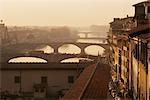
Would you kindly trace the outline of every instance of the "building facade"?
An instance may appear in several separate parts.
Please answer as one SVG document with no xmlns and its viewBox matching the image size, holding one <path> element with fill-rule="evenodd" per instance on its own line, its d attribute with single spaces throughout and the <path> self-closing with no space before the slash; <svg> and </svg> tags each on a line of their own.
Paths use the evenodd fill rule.
<svg viewBox="0 0 150 100">
<path fill-rule="evenodd" d="M 131 51 L 132 57 L 131 59 L 132 63 L 132 81 L 133 95 L 135 99 L 138 98 L 144 100 L 148 98 L 149 98 L 148 87 L 149 87 L 148 84 L 149 79 L 148 78 L 149 70 L 148 72 L 149 59 L 148 59 L 150 55 L 148 54 L 149 46 L 148 47 L 149 41 L 149 37 L 145 36 L 147 37 L 143 36 L 146 35 L 142 33 L 144 33 L 144 31 L 140 33 L 143 35 L 137 36 L 135 37 L 130 39 L 132 46 L 132 53 Z M 139 32 L 138 30 L 137 32 Z"/>
<path fill-rule="evenodd" d="M 135 27 L 136 27 L 136 22 L 133 21 L 133 17 L 128 17 L 128 16 L 125 18 L 114 18 L 114 21 L 110 23 L 109 38 L 109 42 L 111 50 L 110 56 L 112 68 L 112 76 L 113 80 L 119 83 L 120 87 L 119 86 L 119 91 L 122 91 L 122 94 L 125 95 L 131 88 L 131 72 L 129 71 L 131 68 L 131 59 L 130 61 L 131 56 L 130 51 L 131 53 L 130 44 L 128 40 L 128 32 Z"/>
<path fill-rule="evenodd" d="M 43 64 L 25 63 L 19 64 L 21 63 L 11 63 L 7 64 L 2 64 L 1 71 L 1 79 L 2 81 L 0 83 L 0 95 L 4 97 L 11 97 L 15 96 L 17 97 L 21 97 L 20 95 L 24 96 L 22 97 L 41 98 L 57 98 L 60 96 L 64 95 L 64 94 L 70 87 L 74 82 L 80 73 L 80 71 L 82 71 L 84 67 L 82 67 L 87 65 L 83 64 L 80 64 L 80 66 L 81 67 L 77 67 L 79 64 L 47 64 L 43 63 Z"/>
<path fill-rule="evenodd" d="M 149 56 L 150 58 L 149 51 L 150 29 L 150 3 L 149 1 L 146 1 L 133 5 L 135 8 L 135 16 L 130 18 L 129 17 L 121 19 L 119 18 L 115 18 L 113 22 L 110 23 L 110 25 L 109 40 L 108 38 L 111 47 L 111 51 L 110 55 L 112 67 L 112 72 L 113 80 L 115 76 L 115 80 L 122 86 L 124 90 L 120 89 L 120 93 L 122 91 L 127 91 L 128 96 L 133 99 L 138 100 L 136 99 L 143 100 L 149 100 L 150 98 L 150 92 L 149 85 L 150 80 L 149 71 L 150 61 Z M 126 93 L 124 92 L 123 96 Z"/>
</svg>

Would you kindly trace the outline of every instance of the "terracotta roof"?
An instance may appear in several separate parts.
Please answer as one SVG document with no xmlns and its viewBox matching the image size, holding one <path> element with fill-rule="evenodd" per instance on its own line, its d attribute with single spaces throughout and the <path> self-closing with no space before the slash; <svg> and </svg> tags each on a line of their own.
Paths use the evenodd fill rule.
<svg viewBox="0 0 150 100">
<path fill-rule="evenodd" d="M 84 70 L 79 77 L 75 82 L 71 88 L 69 90 L 64 96 L 62 99 L 63 100 L 69 99 L 67 100 L 74 99 L 79 99 L 81 96 L 83 92 L 83 89 L 88 81 L 90 77 L 95 70 L 96 65 L 92 65 L 88 67 L 84 69 Z"/>
<path fill-rule="evenodd" d="M 93 65 L 88 67 L 82 72 L 80 76 L 75 82 L 71 88 L 65 95 L 62 99 L 63 100 L 68 100 L 85 99 L 90 99 L 90 100 L 92 99 L 97 100 L 102 99 L 106 99 L 108 90 L 108 84 L 110 77 L 110 68 L 109 66 L 105 64 L 100 64 L 100 63 L 97 65 Z"/>
<path fill-rule="evenodd" d="M 98 66 L 96 70 L 94 75 L 93 76 L 93 77 L 84 93 L 82 97 L 84 99 L 88 99 L 101 100 L 99 99 L 103 100 L 106 100 L 107 98 L 108 89 L 108 85 L 110 78 L 110 67 L 108 65 L 104 64 L 100 64 L 100 66 Z"/>
</svg>

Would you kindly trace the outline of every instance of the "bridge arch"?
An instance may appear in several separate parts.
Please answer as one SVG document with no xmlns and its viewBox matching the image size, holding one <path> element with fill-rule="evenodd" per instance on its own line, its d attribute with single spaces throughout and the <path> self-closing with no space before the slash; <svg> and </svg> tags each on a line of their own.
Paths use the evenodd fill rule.
<svg viewBox="0 0 150 100">
<path fill-rule="evenodd" d="M 71 58 L 63 59 L 59 62 L 64 63 L 79 63 L 81 61 L 91 62 L 95 60 L 87 58 L 80 58 L 74 57 L 76 58 Z"/>
<path fill-rule="evenodd" d="M 62 53 L 67 54 L 80 54 L 81 52 L 81 48 L 75 44 L 62 44 L 62 45 L 58 47 L 58 53 L 61 53 L 64 54 Z"/>
<path fill-rule="evenodd" d="M 102 55 L 104 52 L 105 48 L 101 47 L 103 46 L 97 45 L 91 45 L 93 44 L 86 46 L 84 49 L 85 54 L 95 56 Z"/>
<path fill-rule="evenodd" d="M 16 57 L 10 58 L 8 61 L 8 63 L 47 63 L 48 61 L 44 59 L 39 57 L 27 56 L 18 56 Z"/>
<path fill-rule="evenodd" d="M 43 52 L 48 54 L 53 53 L 54 53 L 54 49 L 53 46 L 52 46 L 48 44 L 43 44 L 45 45 L 42 45 L 36 48 L 35 51 L 43 51 Z"/>
</svg>

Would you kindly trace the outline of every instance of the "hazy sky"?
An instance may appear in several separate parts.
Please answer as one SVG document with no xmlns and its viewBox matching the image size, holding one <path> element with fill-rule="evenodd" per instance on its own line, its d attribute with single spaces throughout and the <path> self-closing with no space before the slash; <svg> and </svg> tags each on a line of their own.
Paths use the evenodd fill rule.
<svg viewBox="0 0 150 100">
<path fill-rule="evenodd" d="M 0 19 L 3 19 L 6 24 L 9 25 L 28 25 L 47 26 L 45 25 L 53 26 L 57 25 L 80 26 L 88 26 L 94 24 L 102 25 L 106 25 L 113 20 L 114 17 L 126 17 L 126 15 L 133 16 L 134 14 L 134 8 L 131 6 L 134 4 L 142 1 L 144 0 L 0 0 Z"/>
</svg>

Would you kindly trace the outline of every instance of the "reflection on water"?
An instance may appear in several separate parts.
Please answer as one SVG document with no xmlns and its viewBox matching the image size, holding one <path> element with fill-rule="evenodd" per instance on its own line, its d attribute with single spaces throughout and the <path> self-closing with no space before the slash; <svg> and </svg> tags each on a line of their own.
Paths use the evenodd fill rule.
<svg viewBox="0 0 150 100">
<path fill-rule="evenodd" d="M 101 43 L 105 44 L 106 42 L 105 43 L 101 40 L 97 39 L 79 39 L 75 42 L 84 43 L 95 43 L 100 44 Z"/>
<path fill-rule="evenodd" d="M 60 47 L 59 46 L 58 52 L 60 53 L 73 54 L 80 54 L 81 53 L 81 49 L 75 45 L 71 44 L 68 44 L 64 45 Z"/>
<path fill-rule="evenodd" d="M 61 63 L 74 62 L 80 63 L 78 62 L 82 61 L 94 61 L 92 59 L 84 58 L 71 58 L 63 60 L 62 59 Z"/>
<path fill-rule="evenodd" d="M 60 53 L 73 54 L 79 54 L 81 53 L 81 49 L 78 47 L 72 44 L 67 44 L 65 45 L 64 45 L 58 48 L 58 52 Z M 98 54 L 101 55 L 103 54 L 104 50 L 105 49 L 101 47 L 96 45 L 91 45 L 93 46 L 89 46 L 85 48 L 85 53 L 89 55 L 98 56 Z M 45 62 L 43 63 L 47 62 L 46 60 L 38 58 L 30 57 L 20 57 L 18 58 L 12 59 L 8 62 Z M 44 51 L 44 53 L 46 53 L 51 54 L 49 53 L 54 53 L 54 49 L 50 46 L 46 45 L 43 45 L 35 49 L 35 51 Z M 98 43 L 103 43 L 103 41 L 102 40 L 94 39 L 79 39 L 75 42 L 86 43 L 95 43 L 100 44 Z M 81 60 L 87 60 L 87 58 L 71 58 L 69 59 L 64 60 L 61 62 L 79 62 Z M 99 36 L 91 34 L 88 34 L 88 37 L 99 37 Z M 83 33 L 79 34 L 78 34 L 81 38 L 85 37 L 85 34 L 81 34 Z"/>
<path fill-rule="evenodd" d="M 94 34 L 92 34 L 88 33 L 88 37 L 92 38 L 93 37 L 101 37 L 101 35 L 96 34 L 98 35 Z M 86 36 L 87 35 L 83 33 L 79 33 L 78 36 L 81 38 L 85 38 Z"/>
<path fill-rule="evenodd" d="M 86 35 L 82 33 L 80 33 L 77 35 L 81 38 L 85 38 Z"/>
<path fill-rule="evenodd" d="M 49 54 L 54 52 L 54 49 L 51 47 L 47 45 L 43 45 L 40 47 L 36 48 L 35 52 L 36 51 L 45 51 L 43 52 Z"/>
<path fill-rule="evenodd" d="M 92 46 L 87 46 L 89 47 L 85 48 L 85 52 L 86 54 L 95 56 L 102 55 L 105 49 L 104 48 L 97 45 L 90 45 Z"/>
<path fill-rule="evenodd" d="M 10 63 L 27 63 L 25 62 L 32 63 L 47 63 L 47 61 L 43 59 L 35 57 L 18 57 L 16 58 L 11 59 L 7 62 Z"/>
</svg>

